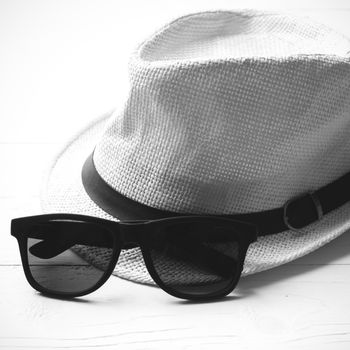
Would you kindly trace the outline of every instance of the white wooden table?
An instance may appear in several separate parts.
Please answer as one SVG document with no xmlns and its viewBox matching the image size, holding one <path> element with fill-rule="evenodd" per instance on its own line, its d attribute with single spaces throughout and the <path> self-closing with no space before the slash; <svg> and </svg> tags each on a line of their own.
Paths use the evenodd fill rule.
<svg viewBox="0 0 350 350">
<path fill-rule="evenodd" d="M 17 216 L 40 213 L 39 190 L 43 172 L 50 160 L 66 139 L 91 119 L 124 101 L 127 91 L 127 61 L 129 53 L 141 40 L 172 18 L 185 13 L 214 8 L 233 8 L 230 1 L 142 1 L 130 0 L 122 4 L 117 1 L 0 1 L 0 241 L 0 349 L 161 349 L 165 348 L 192 349 L 350 349 L 350 232 L 310 255 L 281 267 L 242 279 L 235 293 L 221 301 L 208 303 L 193 303 L 175 299 L 157 288 L 137 284 L 112 277 L 101 289 L 90 295 L 70 302 L 42 296 L 31 288 L 26 281 L 22 269 L 16 240 L 10 236 L 10 219 Z M 290 11 L 308 15 L 333 27 L 350 36 L 350 3 L 337 1 L 318 2 L 293 1 L 289 7 Z M 272 9 L 281 8 L 278 1 L 256 1 L 235 1 L 235 8 L 250 7 Z"/>
</svg>

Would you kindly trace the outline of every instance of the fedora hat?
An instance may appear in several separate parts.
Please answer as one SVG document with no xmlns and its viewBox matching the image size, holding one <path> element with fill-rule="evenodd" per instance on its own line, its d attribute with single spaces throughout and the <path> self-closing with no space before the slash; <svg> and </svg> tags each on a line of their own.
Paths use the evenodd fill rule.
<svg viewBox="0 0 350 350">
<path fill-rule="evenodd" d="M 257 241 L 249 246 L 242 275 L 255 273 L 286 263 L 311 252 L 350 229 L 350 190 L 348 173 L 350 169 L 350 40 L 328 28 L 307 19 L 284 14 L 247 11 L 218 11 L 192 14 L 175 20 L 158 31 L 137 48 L 130 58 L 130 91 L 123 108 L 106 114 L 91 123 L 73 137 L 54 159 L 44 185 L 41 197 L 44 212 L 63 212 L 90 215 L 112 220 L 136 219 L 144 215 L 158 216 L 162 213 L 232 215 L 256 222 L 261 234 Z M 144 283 L 154 283 L 146 270 L 139 247 L 122 251 L 114 273 L 120 277 Z M 77 252 L 89 259 L 104 259 L 90 250 Z M 288 209 L 299 212 L 300 218 L 289 220 Z"/>
</svg>

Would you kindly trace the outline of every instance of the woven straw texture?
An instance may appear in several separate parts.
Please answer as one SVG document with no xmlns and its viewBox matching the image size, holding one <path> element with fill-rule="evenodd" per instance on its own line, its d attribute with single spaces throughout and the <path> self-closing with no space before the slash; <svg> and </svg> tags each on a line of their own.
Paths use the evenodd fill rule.
<svg viewBox="0 0 350 350">
<path fill-rule="evenodd" d="M 317 189 L 349 171 L 350 89 L 349 41 L 331 30 L 307 20 L 284 15 L 249 12 L 210 12 L 183 17 L 167 25 L 137 49 L 130 61 L 130 94 L 123 111 L 101 118 L 79 133 L 56 158 L 43 191 L 43 207 L 45 212 L 73 212 L 114 219 L 94 204 L 85 192 L 81 182 L 81 166 L 96 145 L 94 157 L 97 170 L 108 184 L 128 197 L 152 207 L 186 213 L 209 214 L 241 213 L 264 210 L 282 206 L 285 201 L 308 190 Z M 311 252 L 349 229 L 350 223 L 347 214 L 350 208 L 348 204 L 326 216 L 319 222 L 304 229 L 304 234 L 289 231 L 261 238 L 249 248 L 243 274 L 258 272 L 287 262 Z M 115 273 L 119 276 L 145 283 L 153 283 L 146 270 L 139 249 L 122 252 Z"/>
</svg>

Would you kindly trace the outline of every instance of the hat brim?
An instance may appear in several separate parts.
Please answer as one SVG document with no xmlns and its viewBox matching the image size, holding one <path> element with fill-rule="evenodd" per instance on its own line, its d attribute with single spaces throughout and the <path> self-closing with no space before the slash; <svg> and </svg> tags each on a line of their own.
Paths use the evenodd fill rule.
<svg viewBox="0 0 350 350">
<path fill-rule="evenodd" d="M 118 217 L 113 217 L 104 211 L 90 199 L 83 186 L 81 176 L 82 167 L 86 159 L 90 155 L 103 132 L 107 122 L 112 113 L 105 114 L 90 124 L 73 137 L 55 158 L 47 174 L 41 195 L 41 202 L 44 213 L 74 213 L 94 216 L 118 221 Z M 349 216 L 350 202 L 324 216 L 321 220 L 306 227 L 299 233 L 290 230 L 277 234 L 261 237 L 249 247 L 244 266 L 243 275 L 251 274 L 266 270 L 289 262 L 305 255 L 319 248 L 339 236 L 350 228 L 350 220 Z M 139 247 L 121 252 L 114 274 L 119 277 L 141 283 L 154 284 L 146 268 Z"/>
</svg>

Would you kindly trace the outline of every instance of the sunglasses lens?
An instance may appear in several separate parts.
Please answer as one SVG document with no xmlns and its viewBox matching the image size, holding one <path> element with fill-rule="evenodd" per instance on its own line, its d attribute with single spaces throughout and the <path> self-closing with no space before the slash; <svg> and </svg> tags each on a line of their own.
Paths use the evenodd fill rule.
<svg viewBox="0 0 350 350">
<path fill-rule="evenodd" d="M 164 284 L 168 288 L 187 297 L 204 297 L 225 294 L 229 293 L 233 288 L 239 279 L 242 268 L 241 258 L 242 252 L 240 245 L 232 231 L 227 228 L 208 223 L 182 223 L 178 224 L 172 224 L 155 233 L 149 248 L 149 255 L 155 271 L 159 278 Z"/>
<path fill-rule="evenodd" d="M 114 250 L 113 248 L 117 249 L 113 234 L 101 225 L 77 221 L 56 220 L 38 224 L 31 226 L 26 233 L 27 237 L 27 252 L 29 269 L 33 278 L 38 284 L 49 292 L 61 294 L 70 293 L 83 293 L 94 287 L 105 275 L 111 264 Z"/>
</svg>

